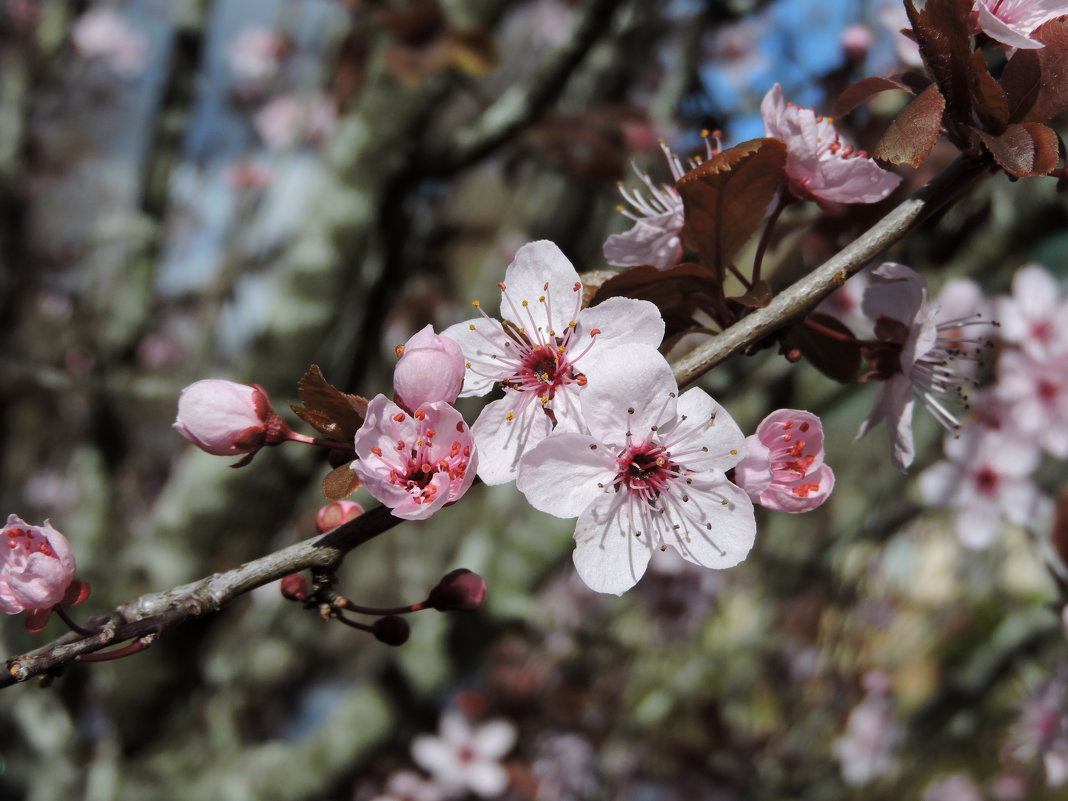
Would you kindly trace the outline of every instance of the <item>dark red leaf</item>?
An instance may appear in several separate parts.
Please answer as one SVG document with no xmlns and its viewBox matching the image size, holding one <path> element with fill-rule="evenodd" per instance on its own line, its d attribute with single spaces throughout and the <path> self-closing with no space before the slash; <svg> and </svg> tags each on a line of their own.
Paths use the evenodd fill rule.
<svg viewBox="0 0 1068 801">
<path fill-rule="evenodd" d="M 343 500 L 348 497 L 361 486 L 361 482 L 347 463 L 336 468 L 326 475 L 323 480 L 323 493 L 326 498 L 332 501 Z"/>
<path fill-rule="evenodd" d="M 783 352 L 796 349 L 817 369 L 830 378 L 841 383 L 851 383 L 855 380 L 861 364 L 861 350 L 849 329 L 834 317 L 820 312 L 814 312 L 808 317 L 815 325 L 802 322 L 789 329 L 783 341 Z"/>
<path fill-rule="evenodd" d="M 920 52 L 928 71 L 937 84 L 945 103 L 945 123 L 950 132 L 971 124 L 973 98 L 979 94 L 976 64 L 972 57 L 972 45 L 968 20 L 974 0 L 927 0 L 922 10 L 917 10 L 913 0 L 906 0 L 905 5 Z"/>
<path fill-rule="evenodd" d="M 1058 163 L 1057 137 L 1053 130 L 1040 123 L 1010 124 L 1001 135 L 996 136 L 985 132 L 979 132 L 979 137 L 1001 167 L 1008 173 L 1016 177 L 1024 177 L 1048 174 Z"/>
<path fill-rule="evenodd" d="M 941 131 L 945 101 L 936 84 L 932 84 L 906 106 L 885 132 L 874 152 L 874 158 L 896 164 L 907 163 L 914 167 L 920 166 L 926 159 L 937 140 Z"/>
<path fill-rule="evenodd" d="M 604 283 L 620 274 L 619 270 L 611 270 L 604 269 L 598 270 L 585 271 L 579 275 L 582 284 L 583 294 L 583 299 L 582 304 L 584 308 L 592 304 L 595 297 Z"/>
<path fill-rule="evenodd" d="M 758 280 L 744 295 L 727 299 L 749 308 L 764 308 L 770 303 L 773 297 L 773 292 L 770 285 L 767 281 L 762 280 Z"/>
<path fill-rule="evenodd" d="M 367 401 L 360 396 L 341 392 L 326 381 L 317 365 L 312 365 L 300 380 L 298 386 L 301 401 L 304 405 L 290 404 L 291 409 L 303 420 L 328 437 L 343 441 L 350 441 L 363 423 L 367 407 Z"/>
<path fill-rule="evenodd" d="M 973 55 L 977 79 L 973 98 L 973 102 L 976 114 L 982 122 L 986 129 L 996 134 L 1002 133 L 1009 120 L 1009 107 L 1007 94 L 989 72 L 982 51 L 976 51 Z"/>
<path fill-rule="evenodd" d="M 683 263 L 664 270 L 649 266 L 631 268 L 604 282 L 597 291 L 591 303 L 595 305 L 611 297 L 620 296 L 648 300 L 658 307 L 666 323 L 666 337 L 693 327 L 692 314 L 704 301 L 722 299 L 722 284 L 705 266 L 692 263 Z"/>
<path fill-rule="evenodd" d="M 880 77 L 870 77 L 861 80 L 851 85 L 840 94 L 835 105 L 832 113 L 834 117 L 843 117 L 860 105 L 868 101 L 871 97 L 888 90 L 897 89 L 913 94 L 912 89 L 904 83 L 890 78 Z"/>
<path fill-rule="evenodd" d="M 782 180 L 786 156 L 786 145 L 778 139 L 764 138 L 748 141 L 721 152 L 683 176 L 676 185 L 684 204 L 685 222 L 682 232 L 683 243 L 699 254 L 704 265 L 722 279 L 733 256 L 759 228 Z"/>
<path fill-rule="evenodd" d="M 1046 23 L 1033 33 L 1033 37 L 1046 43 L 1045 47 L 1037 49 L 1018 50 L 1008 62 L 1002 75 L 1001 84 L 1007 93 L 1011 122 L 1045 122 L 1068 108 L 1068 20 L 1058 19 Z"/>
</svg>

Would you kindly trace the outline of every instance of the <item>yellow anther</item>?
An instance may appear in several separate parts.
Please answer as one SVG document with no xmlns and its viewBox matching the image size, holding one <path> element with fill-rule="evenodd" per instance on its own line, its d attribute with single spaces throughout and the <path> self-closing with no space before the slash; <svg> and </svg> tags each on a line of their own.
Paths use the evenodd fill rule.
<svg viewBox="0 0 1068 801">
<path fill-rule="evenodd" d="M 480 305 L 480 301 L 476 300 L 474 300 L 473 299 L 472 304 L 475 307 L 479 307 Z"/>
<path fill-rule="evenodd" d="M 476 326 L 473 324 L 469 324 L 469 330 L 474 331 L 476 330 Z"/>
<path fill-rule="evenodd" d="M 506 414 L 506 420 L 511 422 L 514 418 L 514 414 L 510 412 Z"/>
<path fill-rule="evenodd" d="M 528 306 L 528 302 L 525 300 L 524 299 L 521 303 L 521 304 L 523 307 L 527 307 Z"/>
</svg>

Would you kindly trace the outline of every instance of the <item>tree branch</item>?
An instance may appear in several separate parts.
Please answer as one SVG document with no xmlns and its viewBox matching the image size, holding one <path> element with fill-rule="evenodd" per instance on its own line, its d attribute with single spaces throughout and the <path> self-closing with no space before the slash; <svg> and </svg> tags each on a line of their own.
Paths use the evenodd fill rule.
<svg viewBox="0 0 1068 801">
<path fill-rule="evenodd" d="M 337 569 L 348 552 L 400 523 L 387 507 L 381 506 L 325 534 L 311 538 L 244 564 L 237 568 L 159 593 L 145 595 L 89 622 L 89 627 L 98 630 L 88 637 L 72 631 L 47 645 L 25 654 L 7 659 L 0 677 L 0 688 L 52 672 L 76 659 L 79 655 L 95 652 L 110 645 L 159 633 L 181 622 L 213 614 L 238 596 L 292 573 L 313 568 L 330 572 Z"/>
<path fill-rule="evenodd" d="M 686 385 L 731 356 L 743 351 L 811 311 L 819 302 L 880 254 L 957 196 L 991 166 L 987 160 L 967 160 L 963 156 L 838 253 L 808 275 L 777 295 L 767 307 L 755 311 L 678 360 L 674 365 L 675 378 L 680 386 Z"/>
</svg>

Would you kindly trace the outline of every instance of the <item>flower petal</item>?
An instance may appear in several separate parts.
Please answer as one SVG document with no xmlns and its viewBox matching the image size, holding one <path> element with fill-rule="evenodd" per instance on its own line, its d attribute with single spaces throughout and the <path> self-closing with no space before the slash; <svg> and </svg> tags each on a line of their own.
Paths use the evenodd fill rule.
<svg viewBox="0 0 1068 801">
<path fill-rule="evenodd" d="M 628 493 L 605 494 L 598 497 L 578 519 L 575 531 L 576 547 L 572 556 L 579 576 L 594 591 L 619 595 L 634 586 L 645 572 L 651 555 L 652 539 L 648 533 L 640 537 L 636 536 L 626 522 L 630 517 Z"/>
<path fill-rule="evenodd" d="M 487 405 L 482 411 L 472 428 L 479 454 L 478 475 L 487 485 L 502 484 L 515 479 L 520 457 L 549 435 L 552 429 L 552 423 L 537 400 L 521 393 L 510 391 L 504 397 Z"/>
<path fill-rule="evenodd" d="M 570 433 L 556 433 L 545 439 L 522 458 L 519 465 L 517 487 L 526 496 L 529 503 L 541 511 L 563 518 L 578 517 L 604 491 L 602 487 L 613 480 L 617 465 L 617 455 L 613 449 L 600 443 L 592 436 Z"/>
</svg>

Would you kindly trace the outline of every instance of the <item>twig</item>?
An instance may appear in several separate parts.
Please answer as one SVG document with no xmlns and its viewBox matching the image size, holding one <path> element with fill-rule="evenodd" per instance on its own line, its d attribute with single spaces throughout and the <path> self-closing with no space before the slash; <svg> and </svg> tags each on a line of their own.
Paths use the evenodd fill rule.
<svg viewBox="0 0 1068 801">
<path fill-rule="evenodd" d="M 755 311 L 678 360 L 674 365 L 675 376 L 680 386 L 690 383 L 731 356 L 741 352 L 804 315 L 859 270 L 959 194 L 990 167 L 987 161 L 966 160 L 962 157 L 846 247 L 808 275 L 777 295 L 767 307 Z"/>
</svg>

